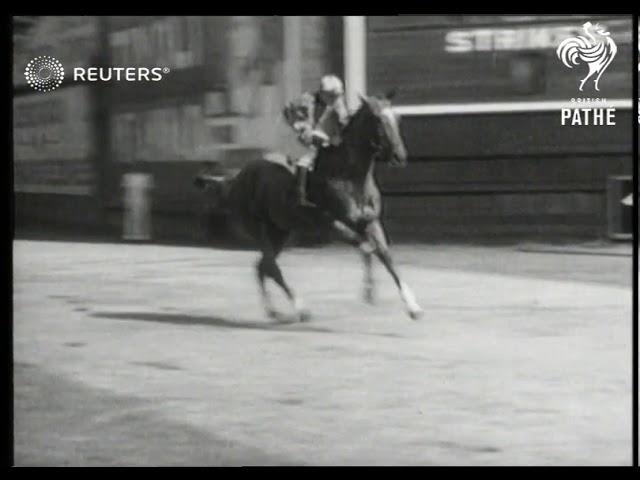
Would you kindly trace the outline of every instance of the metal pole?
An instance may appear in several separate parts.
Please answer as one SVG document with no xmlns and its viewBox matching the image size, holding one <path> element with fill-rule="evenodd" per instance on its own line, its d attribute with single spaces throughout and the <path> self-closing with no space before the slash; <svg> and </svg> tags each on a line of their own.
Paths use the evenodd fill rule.
<svg viewBox="0 0 640 480">
<path fill-rule="evenodd" d="M 297 16 L 285 16 L 284 19 L 284 77 L 283 81 L 285 98 L 289 100 L 294 98 L 302 93 L 302 38 L 301 17 Z"/>
<path fill-rule="evenodd" d="M 359 95 L 366 95 L 366 18 L 363 16 L 344 16 L 344 50 L 346 101 L 351 109 L 355 109 L 360 105 Z"/>
</svg>

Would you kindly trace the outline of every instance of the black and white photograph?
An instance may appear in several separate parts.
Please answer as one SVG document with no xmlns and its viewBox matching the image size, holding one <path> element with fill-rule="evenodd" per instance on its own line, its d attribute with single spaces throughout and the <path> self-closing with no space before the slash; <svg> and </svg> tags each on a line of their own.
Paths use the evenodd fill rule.
<svg viewBox="0 0 640 480">
<path fill-rule="evenodd" d="M 634 181 L 637 123 L 638 34 L 632 14 L 506 14 L 348 16 L 11 16 L 12 330 L 13 465 L 18 467 L 289 466 L 631 466 L 638 463 L 633 436 L 637 405 L 634 359 L 634 233 L 638 219 Z"/>
</svg>

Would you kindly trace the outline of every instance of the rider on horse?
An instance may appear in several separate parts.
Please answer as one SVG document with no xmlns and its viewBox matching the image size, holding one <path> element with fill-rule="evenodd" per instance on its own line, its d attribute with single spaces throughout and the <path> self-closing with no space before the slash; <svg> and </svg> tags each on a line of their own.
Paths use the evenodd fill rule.
<svg viewBox="0 0 640 480">
<path fill-rule="evenodd" d="M 285 119 L 295 132 L 300 143 L 306 147 L 307 152 L 297 159 L 298 193 L 300 204 L 306 206 L 316 206 L 308 201 L 306 193 L 307 174 L 309 170 L 313 170 L 318 148 L 340 144 L 342 128 L 348 123 L 349 115 L 344 96 L 344 88 L 343 83 L 336 75 L 324 75 L 321 80 L 319 89 L 312 93 L 307 92 L 288 104 L 284 110 Z"/>
</svg>

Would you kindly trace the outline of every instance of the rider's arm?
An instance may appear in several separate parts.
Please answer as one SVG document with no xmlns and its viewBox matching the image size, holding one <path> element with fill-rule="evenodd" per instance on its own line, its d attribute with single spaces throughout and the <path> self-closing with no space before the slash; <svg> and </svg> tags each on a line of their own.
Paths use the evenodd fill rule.
<svg viewBox="0 0 640 480">
<path fill-rule="evenodd" d="M 343 95 L 338 96 L 333 105 L 333 107 L 337 115 L 340 124 L 343 128 L 348 122 L 349 118 L 349 113 L 344 96 Z"/>
</svg>

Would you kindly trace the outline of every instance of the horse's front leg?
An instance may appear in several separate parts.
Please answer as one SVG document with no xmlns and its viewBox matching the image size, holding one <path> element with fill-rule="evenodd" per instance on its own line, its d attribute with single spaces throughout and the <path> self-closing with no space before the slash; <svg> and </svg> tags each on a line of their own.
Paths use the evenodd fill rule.
<svg viewBox="0 0 640 480">
<path fill-rule="evenodd" d="M 372 254 L 374 251 L 374 247 L 370 242 L 366 236 L 362 235 L 342 221 L 331 217 L 329 223 L 333 229 L 339 233 L 345 242 L 359 249 L 363 259 L 365 276 L 364 281 L 364 298 L 366 302 L 373 303 L 374 295 L 374 283 L 372 269 Z"/>
<path fill-rule="evenodd" d="M 379 220 L 374 220 L 366 227 L 366 234 L 370 242 L 374 247 L 374 252 L 384 265 L 392 277 L 398 288 L 402 299 L 409 315 L 413 319 L 417 319 L 422 316 L 423 312 L 412 290 L 407 283 L 401 279 L 393 262 L 389 249 L 384 230 Z"/>
<path fill-rule="evenodd" d="M 373 275 L 372 260 L 372 249 L 368 251 L 363 251 L 361 248 L 361 255 L 363 260 L 364 268 L 364 283 L 363 296 L 366 303 L 373 304 L 375 300 L 375 283 Z"/>
</svg>

